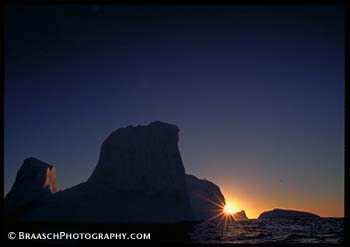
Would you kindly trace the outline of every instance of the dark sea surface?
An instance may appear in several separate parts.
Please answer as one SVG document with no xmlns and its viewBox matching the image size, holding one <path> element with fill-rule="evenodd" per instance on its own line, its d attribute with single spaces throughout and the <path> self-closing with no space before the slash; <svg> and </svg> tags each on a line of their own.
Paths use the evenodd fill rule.
<svg viewBox="0 0 350 247">
<path fill-rule="evenodd" d="M 344 238 L 344 224 L 342 218 L 324 218 L 314 219 L 301 218 L 297 219 L 253 219 L 239 222 L 231 221 L 221 221 L 220 223 L 212 221 L 200 223 L 194 226 L 192 232 L 190 233 L 191 241 L 198 243 L 231 243 L 250 244 L 281 243 L 291 244 L 295 243 L 297 244 L 304 243 L 341 244 Z"/>
</svg>

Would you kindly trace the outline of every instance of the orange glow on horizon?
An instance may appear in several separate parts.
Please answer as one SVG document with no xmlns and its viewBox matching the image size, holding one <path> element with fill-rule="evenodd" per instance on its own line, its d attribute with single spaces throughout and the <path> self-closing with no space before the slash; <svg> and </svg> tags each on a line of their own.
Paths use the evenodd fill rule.
<svg viewBox="0 0 350 247">
<path fill-rule="evenodd" d="M 244 210 L 246 214 L 249 219 L 257 219 L 262 212 L 279 208 L 295 210 L 304 211 L 314 213 L 319 215 L 322 217 L 344 217 L 342 213 L 343 208 L 342 201 L 335 203 L 336 199 L 332 200 L 320 202 L 315 206 L 311 204 L 311 200 L 302 197 L 297 200 L 292 200 L 294 199 L 287 196 L 276 197 L 274 196 L 269 197 L 269 196 L 263 197 L 265 196 L 258 195 L 252 198 L 251 196 L 243 195 L 241 199 L 240 195 L 244 193 L 225 193 L 222 191 L 224 194 L 227 203 L 223 209 L 223 212 L 227 215 L 238 212 Z M 237 194 L 234 200 L 231 199 L 230 194 Z M 237 201 L 237 196 L 239 197 L 239 201 Z M 228 210 L 226 210 L 226 206 L 228 206 Z"/>
<path fill-rule="evenodd" d="M 272 210 L 275 208 L 279 208 L 310 212 L 318 215 L 322 217 L 344 217 L 344 188 L 341 186 L 332 186 L 328 185 L 324 187 L 320 186 L 307 186 L 297 179 L 283 180 L 282 182 L 279 178 L 269 179 L 258 171 L 252 171 L 236 169 L 229 169 L 224 172 L 219 169 L 209 169 L 203 170 L 199 176 L 204 177 L 218 185 L 227 203 L 231 203 L 236 211 L 244 210 L 246 215 L 249 219 L 257 219 L 262 212 Z M 229 168 L 232 166 L 231 161 L 221 160 L 219 158 L 214 161 L 219 162 Z M 249 166 L 249 163 L 241 161 L 240 167 Z M 252 158 L 251 162 L 257 162 L 262 164 L 261 169 L 264 167 L 262 161 L 256 160 Z M 226 205 L 223 201 L 222 205 Z M 239 173 L 233 171 L 239 171 Z"/>
<path fill-rule="evenodd" d="M 217 200 L 211 201 L 203 195 L 203 199 L 207 200 L 211 203 L 219 207 L 217 214 L 213 219 L 215 220 L 223 218 L 231 221 L 232 212 L 235 213 L 244 210 L 248 219 L 257 219 L 261 213 L 277 208 L 294 210 L 310 212 L 318 215 L 322 217 L 344 217 L 343 210 L 344 201 L 342 196 L 342 192 L 340 189 L 340 193 L 331 193 L 327 191 L 323 193 L 313 194 L 307 192 L 295 193 L 295 187 L 288 186 L 280 187 L 276 186 L 272 188 L 268 186 L 272 186 L 265 181 L 259 182 L 258 177 L 251 175 L 253 179 L 247 180 L 232 180 L 232 177 L 226 174 L 218 174 L 212 177 L 208 176 L 210 180 L 215 182 L 220 188 L 220 190 L 226 200 L 219 202 Z M 328 196 L 326 201 L 323 195 Z M 302 185 L 300 188 L 303 189 Z"/>
</svg>

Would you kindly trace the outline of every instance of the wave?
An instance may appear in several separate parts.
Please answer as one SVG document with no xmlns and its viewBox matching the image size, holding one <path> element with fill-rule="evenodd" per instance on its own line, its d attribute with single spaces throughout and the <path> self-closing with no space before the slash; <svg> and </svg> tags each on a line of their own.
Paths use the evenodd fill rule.
<svg viewBox="0 0 350 247">
<path fill-rule="evenodd" d="M 338 244 L 343 241 L 344 235 L 343 219 L 338 218 L 322 218 L 320 219 L 282 219 L 278 220 L 274 219 L 270 220 L 248 220 L 240 223 L 234 222 L 229 223 L 224 226 L 210 223 L 194 227 L 193 231 L 190 234 L 193 242 L 206 243 L 245 243 L 249 244 L 260 243 L 320 243 Z"/>
</svg>

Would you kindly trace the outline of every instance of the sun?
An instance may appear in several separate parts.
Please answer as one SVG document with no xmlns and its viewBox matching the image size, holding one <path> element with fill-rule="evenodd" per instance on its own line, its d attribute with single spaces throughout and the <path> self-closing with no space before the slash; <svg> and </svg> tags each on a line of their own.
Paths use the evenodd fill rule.
<svg viewBox="0 0 350 247">
<path fill-rule="evenodd" d="M 226 215 L 230 215 L 235 213 L 235 210 L 233 206 L 231 205 L 233 204 L 227 203 L 226 203 L 223 209 L 223 210 Z"/>
</svg>

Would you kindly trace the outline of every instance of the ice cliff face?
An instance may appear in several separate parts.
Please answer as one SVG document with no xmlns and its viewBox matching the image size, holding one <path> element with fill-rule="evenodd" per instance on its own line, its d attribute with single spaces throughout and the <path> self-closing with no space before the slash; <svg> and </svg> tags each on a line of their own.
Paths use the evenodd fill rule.
<svg viewBox="0 0 350 247">
<path fill-rule="evenodd" d="M 195 220 L 204 220 L 209 219 L 221 213 L 225 204 L 225 199 L 218 186 L 215 184 L 205 179 L 199 179 L 192 175 L 187 175 L 186 178 L 188 191 L 192 208 L 195 216 Z"/>
<path fill-rule="evenodd" d="M 14 185 L 6 196 L 5 199 L 5 209 L 15 209 L 36 202 L 45 200 L 49 196 L 57 191 L 56 176 L 56 169 L 52 166 L 34 158 L 27 158 L 23 163 L 20 169 L 17 174 Z"/>
<path fill-rule="evenodd" d="M 119 129 L 114 132 L 103 142 L 98 163 L 87 183 L 96 186 L 101 186 L 106 187 L 111 190 L 134 190 L 148 194 L 165 193 L 176 193 L 185 199 L 186 188 L 185 187 L 185 172 L 178 147 L 178 134 L 179 130 L 177 126 L 160 122 L 154 122 L 146 126 L 127 127 Z"/>
<path fill-rule="evenodd" d="M 154 122 L 146 126 L 131 126 L 114 131 L 102 144 L 98 164 L 89 179 L 85 182 L 64 191 L 57 193 L 41 205 L 25 215 L 24 219 L 33 221 L 70 222 L 102 222 L 125 223 L 167 223 L 193 220 L 192 210 L 187 192 L 185 172 L 178 147 L 178 134 L 179 130 L 177 126 L 160 122 Z"/>
</svg>

